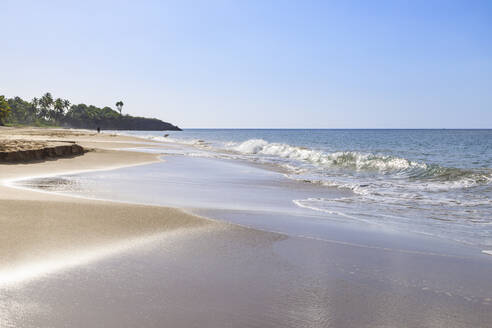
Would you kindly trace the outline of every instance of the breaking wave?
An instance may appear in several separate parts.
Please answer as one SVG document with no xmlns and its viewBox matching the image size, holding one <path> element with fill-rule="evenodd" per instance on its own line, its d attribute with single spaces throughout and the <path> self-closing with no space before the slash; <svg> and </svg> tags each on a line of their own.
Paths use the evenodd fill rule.
<svg viewBox="0 0 492 328">
<path fill-rule="evenodd" d="M 360 171 L 375 171 L 385 174 L 391 174 L 399 177 L 413 179 L 423 179 L 431 181 L 437 181 L 462 182 L 456 187 L 461 187 L 472 186 L 478 184 L 486 184 L 492 182 L 492 175 L 490 171 L 467 170 L 456 168 L 448 168 L 433 164 L 429 164 L 413 161 L 403 158 L 392 156 L 358 152 L 352 151 L 344 151 L 329 153 L 308 148 L 293 146 L 287 144 L 277 143 L 270 143 L 262 139 L 251 139 L 239 144 L 229 144 L 229 149 L 233 150 L 242 154 L 270 156 L 299 161 L 303 163 L 307 163 L 319 168 L 323 168 L 346 169 Z"/>
<path fill-rule="evenodd" d="M 360 188 L 361 184 L 354 181 L 340 181 L 336 179 L 326 179 L 327 173 L 331 178 L 338 171 L 366 174 L 374 173 L 381 174 L 388 178 L 405 179 L 412 181 L 426 182 L 413 187 L 431 190 L 465 188 L 492 183 L 492 169 L 466 169 L 447 167 L 415 161 L 400 157 L 381 154 L 347 151 L 328 152 L 305 147 L 295 146 L 284 143 L 269 142 L 263 139 L 250 139 L 243 142 L 214 142 L 210 140 L 173 138 L 170 136 L 138 135 L 147 139 L 160 142 L 175 143 L 190 146 L 215 153 L 214 157 L 252 159 L 279 165 L 297 177 L 287 176 L 290 178 L 314 183 L 351 189 L 357 193 L 367 193 L 366 189 Z M 209 153 L 194 153 L 193 156 L 211 157 Z M 307 176 L 300 174 L 307 172 L 316 174 Z M 127 133 L 117 133 L 127 135 Z"/>
</svg>

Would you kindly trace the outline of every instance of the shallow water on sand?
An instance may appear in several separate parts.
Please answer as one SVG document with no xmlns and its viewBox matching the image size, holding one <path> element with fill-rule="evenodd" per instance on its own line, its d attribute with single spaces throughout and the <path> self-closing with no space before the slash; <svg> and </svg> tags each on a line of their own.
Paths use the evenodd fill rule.
<svg viewBox="0 0 492 328">
<path fill-rule="evenodd" d="M 282 173 L 262 165 L 253 165 L 249 162 L 210 158 L 169 155 L 164 157 L 164 162 L 122 169 L 26 180 L 18 182 L 21 186 L 52 192 L 67 193 L 84 197 L 185 208 L 193 213 L 263 230 L 284 233 L 292 236 L 357 244 L 373 247 L 388 247 L 404 250 L 445 254 L 481 256 L 480 249 L 433 236 L 411 233 L 364 218 L 354 220 L 342 215 L 336 211 L 328 212 L 313 211 L 308 208 L 297 206 L 293 200 L 310 197 L 314 194 L 327 199 L 337 199 L 343 197 L 351 197 L 351 191 L 288 179 Z"/>
<path fill-rule="evenodd" d="M 173 145 L 183 145 L 183 154 L 196 157 L 224 158 L 265 164 L 283 171 L 286 178 L 346 191 L 338 197 L 325 197 L 323 192 L 314 193 L 294 199 L 296 206 L 347 220 L 366 221 L 390 228 L 419 233 L 455 241 L 482 249 L 492 249 L 492 130 L 281 130 L 259 129 L 193 129 L 180 132 L 170 132 L 168 137 L 163 137 L 162 132 L 149 132 L 137 131 L 117 132 L 136 135 Z"/>
</svg>

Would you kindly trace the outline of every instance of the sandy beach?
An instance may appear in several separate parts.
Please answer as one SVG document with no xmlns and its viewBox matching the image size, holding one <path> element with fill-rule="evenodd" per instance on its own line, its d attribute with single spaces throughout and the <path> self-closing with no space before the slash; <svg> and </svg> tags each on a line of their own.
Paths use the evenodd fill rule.
<svg viewBox="0 0 492 328">
<path fill-rule="evenodd" d="M 2 263 L 0 283 L 17 282 L 34 276 L 35 272 L 27 273 L 22 271 L 27 262 L 40 260 L 45 261 L 51 256 L 58 257 L 60 253 L 66 254 L 79 252 L 85 248 L 99 247 L 104 244 L 138 237 L 143 238 L 166 231 L 193 226 L 200 226 L 209 223 L 173 209 L 129 205 L 87 200 L 11 188 L 1 185 L 0 190 L 1 225 L 0 248 Z M 3 164 L 0 174 L 3 182 L 13 179 L 80 171 L 108 169 L 117 167 L 137 165 L 158 161 L 157 156 L 146 153 L 108 150 L 108 148 L 135 146 L 132 142 L 139 141 L 132 138 L 101 135 L 85 132 L 73 132 L 54 130 L 25 129 L 19 130 L 1 129 L 0 136 L 17 140 L 20 147 L 63 138 L 75 141 L 90 151 L 82 156 L 73 158 L 63 158 L 32 163 Z"/>
<path fill-rule="evenodd" d="M 397 251 L 291 237 L 277 233 L 252 229 L 192 215 L 179 209 L 86 199 L 13 188 L 8 184 L 14 179 L 143 165 L 160 161 L 159 155 L 118 149 L 144 147 L 153 141 L 81 130 L 0 128 L 0 139 L 40 143 L 54 141 L 74 141 L 89 151 L 81 156 L 53 159 L 30 163 L 0 164 L 0 327 L 361 327 L 490 327 L 492 320 L 492 289 L 489 280 L 492 275 L 492 262 L 487 257 L 465 258 Z M 166 147 L 154 142 L 153 147 Z"/>
<path fill-rule="evenodd" d="M 492 1 L 314 1 L 1 1 L 3 47 L 0 64 L 0 328 L 492 328 L 492 82 Z"/>
</svg>

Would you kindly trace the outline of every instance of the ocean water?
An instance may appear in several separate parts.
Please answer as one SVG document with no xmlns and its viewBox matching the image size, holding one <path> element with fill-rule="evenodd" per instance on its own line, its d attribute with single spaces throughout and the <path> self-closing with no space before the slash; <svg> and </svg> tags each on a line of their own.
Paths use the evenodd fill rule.
<svg viewBox="0 0 492 328">
<path fill-rule="evenodd" d="M 160 190 L 146 191 L 141 194 L 165 195 L 168 200 L 177 195 L 174 202 L 165 204 L 184 206 L 179 202 L 180 196 L 197 192 L 195 207 L 220 206 L 220 200 L 235 195 L 229 203 L 239 204 L 241 199 L 247 199 L 247 207 L 254 208 L 256 203 L 266 205 L 261 208 L 267 210 L 265 199 L 271 204 L 285 204 L 287 210 L 299 209 L 300 213 L 310 213 L 317 218 L 392 229 L 435 237 L 476 247 L 483 250 L 492 249 L 492 130 L 362 130 L 191 129 L 179 132 L 118 131 L 118 133 L 138 136 L 172 145 L 167 154 L 203 159 L 195 164 L 202 174 L 191 177 L 192 168 L 178 177 L 171 175 L 185 166 L 186 161 L 175 162 L 175 169 L 164 173 L 165 167 L 155 166 L 146 184 L 162 185 Z M 113 181 L 113 188 L 135 190 L 138 186 L 135 181 L 131 189 L 127 178 L 92 175 L 93 182 L 105 179 Z M 254 163 L 255 172 L 220 163 Z M 275 189 L 262 189 L 257 198 L 250 196 L 271 180 L 275 180 Z M 188 181 L 181 192 L 166 192 L 178 187 L 178 181 Z M 126 171 L 126 176 L 140 175 L 138 181 L 144 180 L 143 173 Z M 207 198 L 205 184 L 216 197 Z M 261 172 L 276 171 L 275 178 Z M 193 183 L 202 185 L 202 189 L 190 188 Z M 222 181 L 212 190 L 212 181 Z M 149 148 L 145 151 L 163 151 Z M 207 166 L 216 168 L 207 171 Z M 227 188 L 227 193 L 219 194 Z"/>
<path fill-rule="evenodd" d="M 303 130 L 233 129 L 191 129 L 180 132 L 174 132 L 163 138 L 163 132 L 125 132 L 157 140 L 190 145 L 198 151 L 187 153 L 191 156 L 208 156 L 249 161 L 277 166 L 282 169 L 286 178 L 350 191 L 350 195 L 337 198 L 325 198 L 314 195 L 308 198 L 291 200 L 298 206 L 320 212 L 333 213 L 351 220 L 371 221 L 426 233 L 444 236 L 448 235 L 461 242 L 492 248 L 492 130 Z"/>
</svg>

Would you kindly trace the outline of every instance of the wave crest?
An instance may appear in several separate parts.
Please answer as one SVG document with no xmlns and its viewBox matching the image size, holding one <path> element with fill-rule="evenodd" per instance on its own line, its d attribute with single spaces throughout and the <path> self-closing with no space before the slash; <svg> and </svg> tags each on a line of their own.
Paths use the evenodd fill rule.
<svg viewBox="0 0 492 328">
<path fill-rule="evenodd" d="M 329 153 L 312 149 L 279 143 L 270 143 L 262 139 L 251 139 L 232 147 L 233 150 L 243 154 L 256 154 L 274 156 L 308 162 L 320 166 L 332 166 L 352 168 L 363 170 L 364 169 L 375 169 L 381 171 L 385 171 L 404 170 L 410 168 L 426 168 L 426 164 L 414 162 L 402 158 L 349 151 Z"/>
<path fill-rule="evenodd" d="M 353 151 L 346 151 L 329 153 L 304 147 L 293 146 L 281 143 L 271 143 L 261 139 L 251 139 L 238 144 L 229 144 L 229 149 L 242 154 L 271 156 L 308 163 L 321 168 L 335 168 L 350 169 L 360 171 L 377 171 L 384 174 L 395 174 L 406 178 L 439 181 L 459 181 L 464 182 L 466 186 L 478 184 L 486 184 L 492 182 L 492 176 L 491 172 L 471 170 L 467 170 L 456 168 L 448 168 L 437 165 L 422 163 L 394 156 L 382 155 L 370 153 L 364 153 Z"/>
</svg>

